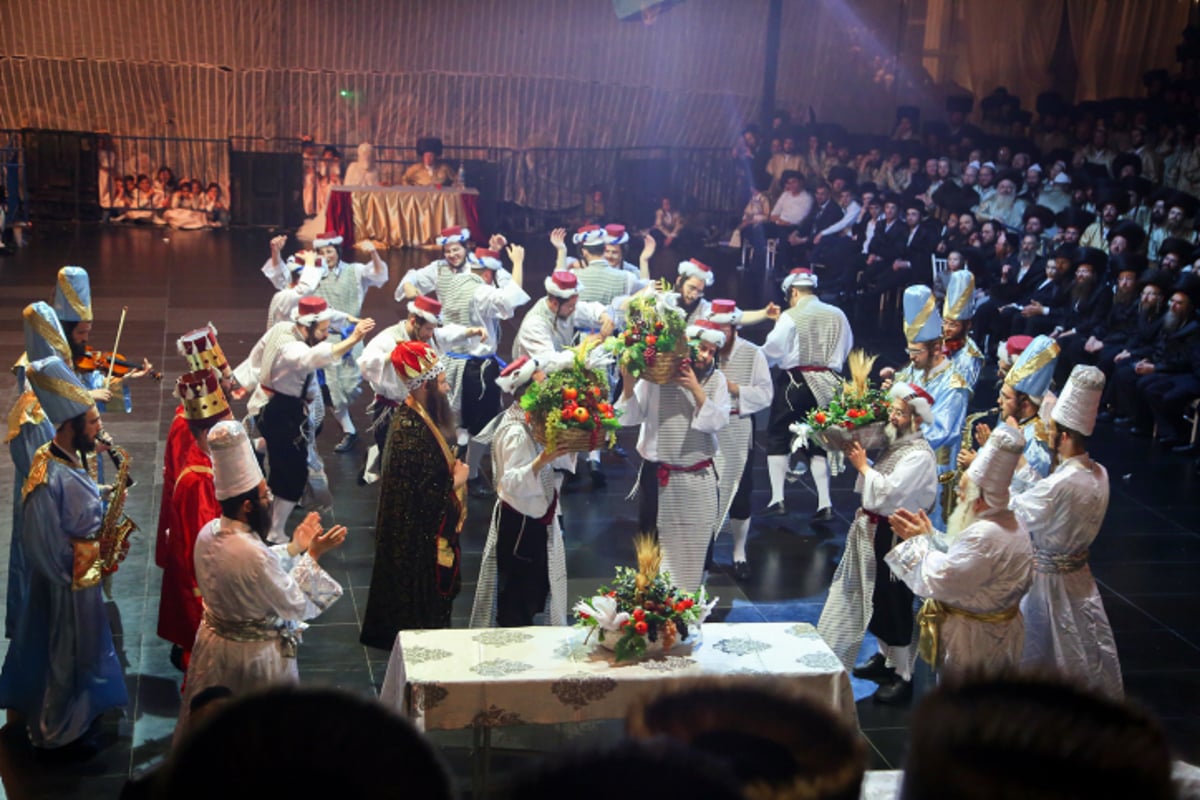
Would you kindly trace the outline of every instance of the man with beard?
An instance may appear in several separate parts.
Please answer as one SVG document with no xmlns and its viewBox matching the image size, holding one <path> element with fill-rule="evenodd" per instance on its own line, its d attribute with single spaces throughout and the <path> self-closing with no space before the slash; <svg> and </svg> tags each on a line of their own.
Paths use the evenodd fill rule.
<svg viewBox="0 0 1200 800">
<path fill-rule="evenodd" d="M 466 518 L 467 465 L 457 460 L 451 447 L 454 425 L 444 367 L 432 349 L 422 342 L 399 342 L 393 351 L 392 364 L 409 391 L 403 404 L 395 410 L 389 427 L 380 480 L 381 490 L 376 526 L 375 557 L 360 641 L 368 646 L 390 651 L 399 630 L 449 628 L 453 601 L 461 589 L 459 536 Z"/>
<path fill-rule="evenodd" d="M 1047 257 L 1042 278 L 1011 316 L 1009 335 L 1038 335 L 1052 331 L 1055 321 L 1064 310 L 1066 299 L 1062 284 L 1069 273 L 1075 256 L 1075 249 L 1061 246 Z"/>
<path fill-rule="evenodd" d="M 934 399 L 920 387 L 898 382 L 889 389 L 891 403 L 887 428 L 888 447 L 871 465 L 862 446 L 854 442 L 846 450 L 847 462 L 858 471 L 854 490 L 863 497 L 846 538 L 846 543 L 817 626 L 820 635 L 854 676 L 881 684 L 874 696 L 876 702 L 904 704 L 912 697 L 912 672 L 917 652 L 912 645 L 913 621 L 913 593 L 904 584 L 893 579 L 883 557 L 897 544 L 887 518 L 901 508 L 913 511 L 931 508 L 937 496 L 937 474 L 934 454 L 921 433 L 921 423 L 932 424 Z M 854 666 L 867 631 L 877 637 L 880 650 L 861 666 Z"/>
<path fill-rule="evenodd" d="M 351 320 L 358 320 L 366 292 L 371 288 L 384 286 L 389 278 L 388 268 L 371 241 L 360 242 L 355 246 L 371 257 L 371 263 L 346 263 L 341 260 L 342 237 L 331 232 L 313 241 L 314 248 L 323 258 L 328 270 L 313 294 L 324 299 L 330 308 Z M 343 437 L 334 448 L 335 452 L 349 452 L 357 441 L 357 432 L 350 414 L 350 406 L 360 391 L 361 374 L 354 359 L 361 354 L 360 337 L 351 349 L 349 358 L 338 358 L 323 367 L 324 382 L 333 416 L 343 432 Z M 348 337 L 343 328 L 330 326 L 327 333 L 331 341 L 337 343 Z"/>
<path fill-rule="evenodd" d="M 1019 605 L 1032 580 L 1032 549 L 1029 533 L 1021 521 L 1008 508 L 1010 483 L 1024 446 L 1020 431 L 1004 423 L 996 428 L 958 485 L 959 503 L 943 537 L 923 511 L 898 510 L 889 520 L 894 533 L 904 540 L 884 558 L 894 574 L 925 600 L 920 612 L 920 655 L 942 676 L 974 670 L 998 671 L 1016 667 L 1021 661 L 1024 631 Z"/>
<path fill-rule="evenodd" d="M 1200 276 L 1188 275 L 1171 293 L 1158 336 L 1150 352 L 1135 362 L 1132 358 L 1122 361 L 1114 371 L 1113 378 L 1118 414 L 1117 425 L 1128 426 L 1134 436 L 1147 436 L 1151 435 L 1153 414 L 1147 398 L 1149 394 L 1166 394 L 1177 377 L 1188 375 L 1192 370 L 1195 357 L 1194 351 L 1200 346 L 1200 324 L 1195 314 L 1197 300 L 1200 296 Z M 1164 437 L 1170 439 L 1176 434 L 1163 432 Z"/>
<path fill-rule="evenodd" d="M 1085 683 L 1115 699 L 1123 698 L 1121 670 L 1112 631 L 1097 586 L 1088 566 L 1088 550 L 1101 529 L 1109 500 L 1109 481 L 1105 467 L 1090 458 L 1086 448 L 1093 429 L 1105 381 L 1103 374 L 1095 367 L 1080 365 L 1073 370 L 1051 412 L 1050 433 L 1056 465 L 1052 474 L 1012 500 L 1012 509 L 1031 534 L 1033 545 L 1033 581 L 1028 593 L 1020 602 L 1026 630 L 1021 665 L 1033 668 L 1053 667 L 1065 676 Z"/>
<path fill-rule="evenodd" d="M 1000 268 L 999 280 L 992 283 L 989 290 L 989 299 L 978 308 L 977 317 L 979 335 L 988 341 L 984 348 L 985 353 L 994 352 L 994 346 L 1011 334 L 1014 319 L 1032 296 L 1035 289 L 1045 278 L 1045 259 L 1037 253 L 1039 244 L 1037 237 L 1025 234 L 1020 240 L 1020 249 L 1014 258 L 1006 259 Z"/>
<path fill-rule="evenodd" d="M 1099 217 L 1085 229 L 1080 239 L 1080 246 L 1100 249 L 1107 253 L 1109 248 L 1109 234 L 1118 223 L 1127 204 L 1127 195 L 1112 188 L 1103 192 L 1097 198 L 1096 205 L 1099 211 Z"/>
<path fill-rule="evenodd" d="M 981 203 L 990 199 L 997 193 L 996 181 L 997 169 L 995 163 L 988 161 L 979 166 L 976 188 Z"/>
<path fill-rule="evenodd" d="M 853 344 L 853 336 L 847 317 L 841 309 L 823 302 L 817 296 L 818 277 L 809 270 L 797 268 L 791 271 L 781 284 L 790 308 L 781 314 L 761 349 L 769 364 L 777 367 L 768 426 L 767 462 L 772 496 L 763 516 L 785 516 L 784 484 L 789 470 L 792 434 L 789 426 L 803 420 L 808 411 L 828 405 L 841 384 L 841 373 Z M 829 489 L 830 474 L 826 456 L 813 454 L 808 461 L 818 496 L 818 509 L 811 519 L 822 522 L 832 520 L 832 504 Z"/>
<path fill-rule="evenodd" d="M 942 322 L 930 289 L 926 286 L 914 286 L 907 289 L 903 298 L 904 329 L 910 363 L 897 372 L 885 367 L 880 373 L 886 389 L 892 379 L 922 387 L 934 400 L 931 422 L 923 425 L 924 437 L 935 453 L 939 476 L 954 470 L 961 441 L 961 435 L 971 394 L 971 388 L 946 354 L 942 337 Z M 939 502 L 933 507 L 932 518 L 941 525 L 943 503 Z M 939 485 L 939 498 L 953 487 Z"/>
<path fill-rule="evenodd" d="M 1175 280 L 1182 272 L 1185 266 L 1191 267 L 1193 259 L 1192 255 L 1195 250 L 1195 245 L 1183 238 L 1168 238 L 1162 244 L 1157 253 L 1158 259 L 1158 268 Z"/>
<path fill-rule="evenodd" d="M 319 515 L 313 511 L 296 528 L 289 544 L 270 546 L 266 539 L 272 523 L 271 496 L 244 428 L 235 421 L 218 422 L 208 434 L 214 492 L 221 514 L 202 528 L 195 543 L 195 572 L 197 587 L 204 600 L 203 617 L 194 644 L 174 738 L 177 745 L 188 730 L 191 700 L 209 687 L 224 686 L 236 697 L 277 686 L 298 684 L 297 649 L 303 622 L 317 617 L 343 595 L 343 587 L 318 563 L 325 554 L 343 544 L 348 529 L 340 525 L 322 531 Z"/>
<path fill-rule="evenodd" d="M 1165 215 L 1159 214 L 1157 205 L 1152 209 L 1150 231 L 1148 242 L 1147 256 L 1152 262 L 1162 259 L 1165 254 L 1163 245 L 1167 242 L 1173 240 L 1183 243 L 1175 245 L 1176 251 L 1184 254 L 1189 253 L 1196 240 L 1196 233 L 1191 224 L 1195 216 L 1197 203 L 1196 198 L 1181 192 L 1175 192 L 1165 202 Z"/>
<path fill-rule="evenodd" d="M 255 418 L 257 428 L 265 440 L 270 467 L 269 485 L 275 497 L 270 537 L 275 544 L 286 542 L 284 527 L 288 517 L 301 498 L 308 478 L 308 448 L 314 438 L 308 408 L 310 394 L 314 387 L 315 371 L 330 364 L 352 350 L 374 326 L 373 319 L 360 320 L 350 335 L 335 343 L 327 341 L 330 320 L 335 314 L 321 297 L 312 296 L 301 299 L 291 322 L 281 322 L 269 330 L 255 346 L 249 359 L 249 367 L 257 377 L 255 391 L 248 404 L 248 411 Z"/>
<path fill-rule="evenodd" d="M 1039 193 L 1038 200 L 1038 205 L 1049 209 L 1057 215 L 1065 210 L 1071 203 L 1071 177 L 1065 172 L 1060 172 L 1051 179 L 1048 186 Z"/>
<path fill-rule="evenodd" d="M 407 168 L 401 179 L 402 184 L 408 186 L 450 186 L 454 179 L 454 173 L 449 164 L 441 160 L 443 145 L 441 139 L 436 137 L 420 137 L 415 144 L 418 161 Z"/>
<path fill-rule="evenodd" d="M 545 612 L 546 625 L 566 625 L 568 604 L 566 566 L 559 498 L 563 472 L 574 473 L 576 458 L 574 452 L 548 452 L 536 441 L 519 399 L 530 385 L 546 377 L 536 360 L 523 356 L 508 364 L 496 382 L 514 401 L 482 434 L 490 443 L 497 486 L 497 500 L 484 549 L 469 627 L 519 627 L 532 625 L 537 614 Z"/>
<path fill-rule="evenodd" d="M 718 481 L 713 460 L 717 452 L 717 435 L 729 423 L 730 401 L 726 378 L 716 366 L 715 357 L 725 342 L 724 334 L 712 322 L 702 321 L 688 329 L 697 335 L 695 364 L 685 359 L 672 383 L 658 385 L 635 377 L 622 367 L 622 395 L 617 404 L 623 426 L 640 425 L 637 449 L 643 460 L 638 477 L 638 530 L 654 532 L 663 549 L 662 570 L 671 574 L 672 582 L 686 592 L 695 592 L 703 585 L 718 520 Z"/>
<path fill-rule="evenodd" d="M 899 217 L 899 202 L 895 197 L 888 195 L 883 202 L 883 217 L 876 222 L 869 236 L 864 236 L 864 278 L 868 284 L 879 279 L 882 275 L 891 270 L 896 261 L 901 258 L 909 232 L 907 226 Z"/>
<path fill-rule="evenodd" d="M 1111 348 L 1107 354 L 1108 361 L 1121 350 L 1127 337 L 1135 330 L 1139 309 L 1138 276 L 1145 268 L 1145 256 L 1121 255 L 1108 259 L 1108 272 L 1115 277 L 1115 286 L 1098 280 L 1096 291 L 1112 296 L 1106 301 L 1100 301 L 1108 307 L 1104 316 L 1093 324 L 1075 327 L 1075 334 L 1067 336 L 1060 333 L 1058 339 L 1062 350 L 1055 376 L 1055 385 L 1064 386 L 1072 367 L 1078 364 L 1097 365 L 1107 348 Z"/>
<path fill-rule="evenodd" d="M 1000 175 L 997 181 L 995 194 L 981 201 L 975 210 L 976 217 L 982 220 L 994 220 L 1002 224 L 1011 231 L 1017 231 L 1021 229 L 1027 203 L 1017 196 L 1018 176 L 1006 171 Z"/>
<path fill-rule="evenodd" d="M 580 300 L 581 291 L 576 272 L 554 272 L 543 281 L 547 295 L 535 303 L 525 315 L 513 344 L 513 357 L 527 356 L 548 367 L 570 364 L 575 358 L 575 352 L 565 352 L 571 345 L 577 328 L 599 331 L 588 336 L 597 345 L 612 333 L 614 324 L 606 304 Z"/>
<path fill-rule="evenodd" d="M 1029 343 L 1005 373 L 997 401 L 999 410 L 998 419 L 1020 429 L 1025 442 L 1022 458 L 1015 472 L 1010 490 L 1011 496 L 1017 496 L 1051 473 L 1052 465 L 1051 438 L 1041 411 L 1045 396 L 1049 389 L 1060 351 L 1058 345 L 1048 336 L 1038 336 Z M 972 450 L 963 449 L 956 462 L 960 470 L 969 467 L 977 454 Z M 976 443 L 982 445 L 987 441 L 991 431 L 987 424 L 978 424 L 974 433 Z"/>
<path fill-rule="evenodd" d="M 649 263 L 657 247 L 656 239 L 648 234 L 643 236 L 643 245 L 639 258 L 639 265 L 632 264 L 625 260 L 625 246 L 629 240 L 629 235 L 624 226 L 615 224 L 604 226 L 605 237 L 604 241 L 603 258 L 611 268 L 620 269 L 635 276 L 638 280 L 638 288 L 643 287 L 650 280 Z"/>
<path fill-rule="evenodd" d="M 717 367 L 725 376 L 731 400 L 730 423 L 717 434 L 719 447 L 716 462 L 719 486 L 718 534 L 728 516 L 733 541 L 733 573 L 736 580 L 747 580 L 750 576 L 746 550 L 751 513 L 750 503 L 753 486 L 754 413 L 770 407 L 774 392 L 769 366 L 761 348 L 738 335 L 738 327 L 743 314 L 732 299 L 713 300 L 708 321 L 716 325 L 725 337 L 725 343 L 718 354 Z"/>
<path fill-rule="evenodd" d="M 205 368 L 181 376 L 176 382 L 176 394 L 182 404 L 182 415 L 192 440 L 175 467 L 167 512 L 169 532 L 161 556 L 162 576 L 157 630 L 158 636 L 172 644 L 172 662 L 186 671 L 203 612 L 204 603 L 196 581 L 194 548 L 201 529 L 222 514 L 214 490 L 208 433 L 217 423 L 234 417 L 221 387 L 218 372 Z"/>
<path fill-rule="evenodd" d="M 949 273 L 943 305 L 942 320 L 943 346 L 946 354 L 973 394 L 984 360 L 983 353 L 970 335 L 974 309 L 975 282 L 972 272 L 965 268 Z M 951 259 L 957 254 L 961 260 L 962 255 L 956 252 L 951 254 Z"/>
<path fill-rule="evenodd" d="M 374 392 L 374 397 L 371 406 L 374 443 L 368 451 L 361 483 L 374 483 L 378 478 L 378 460 L 383 450 L 392 413 L 405 398 L 407 391 L 391 364 L 391 353 L 400 341 L 418 341 L 429 345 L 440 357 L 448 348 L 469 348 L 471 339 L 488 340 L 487 328 L 480 326 L 470 328 L 455 324 L 444 324 L 441 303 L 431 296 L 419 296 L 408 303 L 408 317 L 378 333 L 368 343 L 358 361 L 359 367 Z"/>
<path fill-rule="evenodd" d="M 101 586 L 102 573 L 109 571 L 124 554 L 116 550 L 103 527 L 104 508 L 99 488 L 89 475 L 88 457 L 96 451 L 96 439 L 101 431 L 101 417 L 90 395 L 65 362 L 57 354 L 30 363 L 25 372 L 43 411 L 55 428 L 54 438 L 36 451 L 21 493 L 23 507 L 22 534 L 27 570 L 27 599 L 18 617 L 0 676 L 0 706 L 22 715 L 32 746 L 43 752 L 52 750 L 79 755 L 96 752 L 94 721 L 107 710 L 128 704 L 124 672 L 115 650 Z"/>
</svg>

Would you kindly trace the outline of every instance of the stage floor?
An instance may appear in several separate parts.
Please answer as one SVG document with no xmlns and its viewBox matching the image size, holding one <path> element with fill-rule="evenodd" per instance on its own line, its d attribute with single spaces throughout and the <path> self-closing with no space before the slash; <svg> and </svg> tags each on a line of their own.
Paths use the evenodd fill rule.
<svg viewBox="0 0 1200 800">
<path fill-rule="evenodd" d="M 110 410 L 104 420 L 114 439 L 131 453 L 137 485 L 130 493 L 126 510 L 142 529 L 118 575 L 110 614 L 132 701 L 124 716 L 106 720 L 107 747 L 91 761 L 66 765 L 40 763 L 12 725 L 0 732 L 0 775 L 13 796 L 114 798 L 127 777 L 160 763 L 168 747 L 178 707 L 180 674 L 168 661 L 169 645 L 155 635 L 161 574 L 151 556 L 159 502 L 163 442 L 176 404 L 170 392 L 185 362 L 174 350 L 177 336 L 211 320 L 231 361 L 241 361 L 263 330 L 272 289 L 260 272 L 272 233 L 262 230 L 175 232 L 161 229 L 47 225 L 35 228 L 32 245 L 0 260 L 0 360 L 11 364 L 22 351 L 21 310 L 28 302 L 51 299 L 56 269 L 69 263 L 87 267 L 92 277 L 95 347 L 110 348 L 121 308 L 129 307 L 120 351 L 132 359 L 149 358 L 166 376 L 160 385 L 145 379 L 132 385 L 133 413 Z M 1186 457 L 1161 452 L 1146 441 L 1101 426 L 1092 452 L 1110 470 L 1112 498 L 1105 525 L 1090 557 L 1117 638 L 1127 693 L 1161 715 L 1181 758 L 1200 761 L 1200 532 L 1200 481 Z M 716 619 L 732 621 L 817 621 L 856 503 L 850 474 L 834 478 L 835 522 L 810 526 L 816 495 L 806 477 L 788 487 L 788 517 L 754 520 L 748 549 L 754 576 L 743 584 L 731 579 L 729 536 L 719 538 L 709 592 L 720 597 Z M 307 631 L 298 657 L 302 683 L 375 696 L 382 682 L 389 653 L 362 647 L 357 638 L 371 572 L 377 487 L 359 487 L 354 480 L 367 445 L 342 456 L 331 451 L 340 434 L 331 422 L 319 442 L 337 500 L 336 519 L 351 528 L 347 544 L 322 562 L 347 589 L 345 596 Z M 611 577 L 614 564 L 631 564 L 636 505 L 624 499 L 636 477 L 635 429 L 619 437 L 630 459 L 606 455 L 607 488 L 593 492 L 587 472 L 563 493 L 571 597 L 588 594 Z M 874 768 L 900 767 L 907 740 L 908 711 L 878 707 L 868 698 L 875 685 L 855 681 L 860 721 Z M 733 251 L 709 250 L 694 254 L 716 267 L 719 277 L 710 297 L 736 297 L 745 309 L 779 299 L 777 280 L 735 271 Z M 464 537 L 464 587 L 455 604 L 454 625 L 466 626 L 492 502 L 472 499 Z M 384 327 L 401 316 L 391 294 L 406 270 L 429 262 L 431 250 L 388 253 L 391 277 L 386 288 L 368 293 L 365 311 Z M 903 358 L 903 342 L 894 312 L 883 326 L 874 307 L 851 316 L 858 343 L 894 361 Z M 536 300 L 554 257 L 545 236 L 528 241 L 527 289 Z M 545 750 L 562 744 L 560 733 L 505 731 L 496 746 Z M 467 736 L 435 736 L 458 778 L 468 777 Z M 754 509 L 762 509 L 769 495 L 764 451 L 756 453 Z M 5 457 L 0 465 L 0 507 L 11 508 L 12 463 Z M 10 520 L 7 509 L 0 516 L 0 575 L 6 574 Z M 673 275 L 678 254 L 656 256 L 655 275 Z M 13 402 L 14 381 L 8 380 L 0 391 L 4 409 Z M 364 430 L 366 398 L 356 403 L 355 422 Z M 497 756 L 496 771 L 501 773 L 521 758 Z M 980 388 L 978 404 L 993 406 L 991 388 Z M 507 328 L 501 352 L 506 356 L 515 328 Z M 745 333 L 759 342 L 767 331 L 762 327 Z M 925 674 L 918 676 L 918 693 L 931 682 Z"/>
</svg>

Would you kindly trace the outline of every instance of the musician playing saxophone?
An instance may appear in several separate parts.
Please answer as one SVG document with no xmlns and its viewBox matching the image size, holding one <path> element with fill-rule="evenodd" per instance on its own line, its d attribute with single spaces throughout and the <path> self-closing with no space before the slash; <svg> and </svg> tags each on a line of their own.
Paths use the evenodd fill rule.
<svg viewBox="0 0 1200 800">
<path fill-rule="evenodd" d="M 1023 455 L 1013 476 L 1010 494 L 1015 497 L 1038 481 L 1048 476 L 1053 466 L 1048 428 L 1040 412 L 1051 382 L 1059 353 L 1059 346 L 1049 336 L 1035 337 L 1006 374 L 997 399 L 1000 419 L 1021 430 L 1025 441 Z M 981 424 L 975 427 L 974 438 L 978 447 L 986 442 L 991 432 L 989 425 Z M 958 455 L 958 468 L 964 471 L 975 457 L 975 450 L 965 450 Z"/>
<path fill-rule="evenodd" d="M 93 723 L 105 711 L 128 703 L 122 667 L 116 654 L 101 588 L 103 570 L 110 553 L 105 553 L 103 530 L 104 509 L 99 488 L 89 474 L 88 461 L 96 450 L 102 420 L 91 396 L 66 362 L 56 355 L 31 362 L 26 373 L 43 411 L 55 427 L 54 438 L 36 451 L 23 490 L 23 528 L 29 599 L 21 611 L 0 676 L 0 706 L 23 715 L 30 741 L 36 748 L 60 750 L 68 747 L 82 755 L 95 748 Z"/>
</svg>

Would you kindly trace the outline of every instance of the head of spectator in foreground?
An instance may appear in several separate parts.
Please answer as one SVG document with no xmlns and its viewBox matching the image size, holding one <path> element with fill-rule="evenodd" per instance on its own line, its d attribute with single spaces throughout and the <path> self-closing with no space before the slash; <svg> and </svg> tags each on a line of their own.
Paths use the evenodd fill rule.
<svg viewBox="0 0 1200 800">
<path fill-rule="evenodd" d="M 420 797 L 435 800 L 453 797 L 447 772 L 430 744 L 406 721 L 376 702 L 333 691 L 284 689 L 251 696 L 229 705 L 185 741 L 166 768 L 156 796 L 176 800 L 204 800 L 232 793 L 242 797 L 344 798 Z M 397 785 L 397 764 L 404 764 L 402 784 Z"/>
<path fill-rule="evenodd" d="M 665 693 L 631 708 L 627 717 L 627 733 L 638 741 L 665 737 L 680 742 L 733 772 L 741 787 L 744 798 L 805 798 L 809 800 L 857 800 L 866 766 L 866 750 L 861 738 L 829 709 L 815 701 L 772 689 L 747 686 L 721 686 L 714 684 Z"/>
<path fill-rule="evenodd" d="M 627 786 L 641 797 L 682 798 L 689 800 L 741 800 L 747 796 L 740 793 L 734 777 L 706 754 L 694 751 L 669 740 L 660 739 L 652 741 L 621 741 L 614 745 L 581 748 L 553 755 L 537 765 L 517 775 L 499 795 L 512 800 L 530 800 L 534 798 L 570 798 L 574 800 L 611 800 Z M 613 776 L 618 784 L 602 776 Z"/>
<path fill-rule="evenodd" d="M 965 677 L 944 681 L 922 701 L 912 717 L 909 749 L 900 800 L 996 800 L 1019 797 L 1025 800 L 1090 800 L 1104 796 L 1156 800 L 1174 797 L 1169 746 L 1160 725 L 1143 710 L 1126 703 L 1115 701 L 1054 678 L 1010 675 L 987 680 Z"/>
</svg>

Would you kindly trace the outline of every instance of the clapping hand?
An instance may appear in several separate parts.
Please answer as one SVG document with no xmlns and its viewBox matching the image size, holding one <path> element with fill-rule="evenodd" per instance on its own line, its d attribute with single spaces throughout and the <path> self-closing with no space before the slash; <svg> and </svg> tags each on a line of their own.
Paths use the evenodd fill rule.
<svg viewBox="0 0 1200 800">
<path fill-rule="evenodd" d="M 310 558 L 316 561 L 325 553 L 341 546 L 344 542 L 348 531 L 345 526 L 338 525 L 330 528 L 314 537 L 311 542 L 308 551 Z"/>
<path fill-rule="evenodd" d="M 923 509 L 915 513 L 906 510 L 900 509 L 889 517 L 889 522 L 894 533 L 899 537 L 906 540 L 918 535 L 933 533 L 933 524 Z"/>
</svg>

